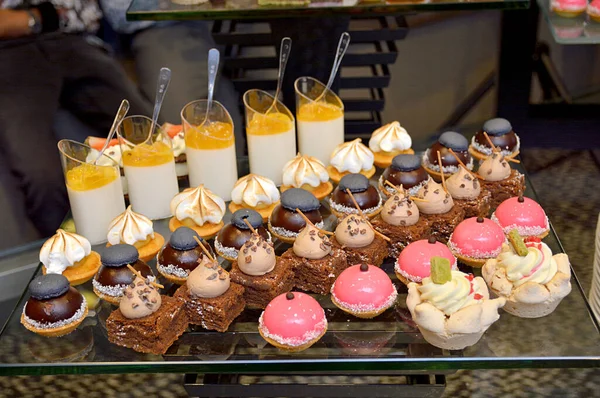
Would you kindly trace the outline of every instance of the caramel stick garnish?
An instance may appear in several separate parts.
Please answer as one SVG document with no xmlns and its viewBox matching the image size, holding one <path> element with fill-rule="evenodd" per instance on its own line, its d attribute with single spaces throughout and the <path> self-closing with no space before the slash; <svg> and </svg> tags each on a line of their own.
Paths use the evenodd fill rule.
<svg viewBox="0 0 600 398">
<path fill-rule="evenodd" d="M 484 135 L 488 142 L 491 146 L 494 152 L 500 152 L 500 149 L 493 144 L 487 133 L 488 132 L 484 132 Z M 518 150 L 516 153 L 509 157 L 508 156 L 504 156 L 504 159 L 508 161 L 509 162 L 520 164 L 520 162 L 518 159 L 514 159 L 514 157 L 518 155 Z"/>
<path fill-rule="evenodd" d="M 364 214 L 361 209 L 354 197 L 349 188 L 345 190 L 350 197 L 358 212 L 360 217 L 364 219 L 367 224 L 369 225 L 376 235 L 380 236 L 380 237 L 390 243 L 391 239 L 381 233 L 374 228 L 368 219 Z"/>
<path fill-rule="evenodd" d="M 496 147 L 491 140 L 488 134 L 485 131 L 483 132 L 484 136 L 494 152 L 498 152 L 499 150 L 500 149 Z"/>
<path fill-rule="evenodd" d="M 318 228 L 299 208 L 295 208 L 296 212 L 304 219 L 308 226 L 309 225 L 310 225 L 318 229 L 318 230 L 326 235 L 334 236 L 333 235 L 335 234 L 332 232 L 328 231 Z"/>
<path fill-rule="evenodd" d="M 410 200 L 418 202 L 429 202 L 429 201 L 423 198 L 418 197 L 414 196 L 409 196 Z"/>
<path fill-rule="evenodd" d="M 143 277 L 139 271 L 134 268 L 129 264 L 127 264 L 127 266 L 132 273 L 141 279 L 145 280 L 146 278 Z M 149 283 L 157 288 L 165 289 L 164 288 L 164 286 L 160 284 L 153 281 Z"/>
<path fill-rule="evenodd" d="M 478 174 L 468 169 L 467 167 L 458 156 L 450 147 L 449 150 L 449 151 L 455 158 L 464 169 L 470 174 L 474 177 L 479 179 L 484 180 L 484 178 Z"/>
<path fill-rule="evenodd" d="M 215 261 L 215 259 L 202 243 L 196 236 L 193 236 L 194 240 L 196 240 L 196 241 L 204 253 L 210 261 Z"/>
<path fill-rule="evenodd" d="M 402 189 L 400 187 L 396 186 L 387 180 L 386 179 L 384 183 L 390 186 L 396 190 L 396 192 L 403 195 L 412 201 L 428 202 L 427 200 L 414 196 L 409 196 L 408 194 L 408 190 Z"/>
<path fill-rule="evenodd" d="M 438 164 L 439 166 L 442 183 L 443 188 L 446 193 L 448 193 L 447 186 L 446 188 L 445 176 L 442 167 L 441 155 L 439 151 L 437 151 Z"/>
<path fill-rule="evenodd" d="M 258 235 L 258 233 L 253 227 L 249 221 L 248 222 L 247 218 L 245 218 L 243 219 L 245 223 L 249 228 L 254 235 Z"/>
</svg>

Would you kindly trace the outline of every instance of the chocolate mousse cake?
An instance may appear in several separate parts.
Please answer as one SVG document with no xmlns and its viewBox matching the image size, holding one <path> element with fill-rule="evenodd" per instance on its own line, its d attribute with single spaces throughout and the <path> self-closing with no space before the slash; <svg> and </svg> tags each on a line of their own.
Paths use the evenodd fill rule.
<svg viewBox="0 0 600 398">
<path fill-rule="evenodd" d="M 347 192 L 349 189 L 361 210 L 367 217 L 371 218 L 375 216 L 381 211 L 382 205 L 382 199 L 377 189 L 369 183 L 369 181 L 363 174 L 348 174 L 340 180 L 338 185 L 332 193 L 329 199 L 331 211 L 336 217 L 341 218 L 348 214 L 359 214 L 355 206 L 351 196 Z"/>
<path fill-rule="evenodd" d="M 119 303 L 119 308 L 112 312 L 106 321 L 106 325 L 109 341 L 120 346 L 127 347 L 139 352 L 160 355 L 166 353 L 167 349 L 179 338 L 187 328 L 188 322 L 182 300 L 172 297 L 160 295 L 156 287 L 147 279 L 143 279 L 138 276 L 125 290 L 123 297 Z"/>
<path fill-rule="evenodd" d="M 246 223 L 246 221 L 251 225 L 254 230 L 266 240 L 271 242 L 271 236 L 263 224 L 262 216 L 257 211 L 250 209 L 241 209 L 233 213 L 231 223 L 224 226 L 215 239 L 214 243 L 216 252 L 222 257 L 230 261 L 236 261 L 239 249 L 251 238 L 253 233 L 250 228 Z"/>
<path fill-rule="evenodd" d="M 394 157 L 390 166 L 385 169 L 379 179 L 378 184 L 379 190 L 386 198 L 396 193 L 395 189 L 386 184 L 387 181 L 395 186 L 408 190 L 410 195 L 415 195 L 418 191 L 427 181 L 430 177 L 426 170 L 422 166 L 421 159 L 418 155 L 410 154 L 402 154 Z"/>
<path fill-rule="evenodd" d="M 188 277 L 186 283 L 177 290 L 174 297 L 185 301 L 185 310 L 190 324 L 199 325 L 206 329 L 225 332 L 231 323 L 245 309 L 244 288 L 236 283 L 231 283 L 229 274 L 215 262 L 205 259 Z"/>
<path fill-rule="evenodd" d="M 492 200 L 492 195 L 489 190 L 483 188 L 476 175 L 465 168 L 461 166 L 458 172 L 449 177 L 446 181 L 446 186 L 453 199 L 455 205 L 463 209 L 465 213 L 465 218 L 478 217 L 487 217 L 490 212 Z"/>
<path fill-rule="evenodd" d="M 447 177 L 457 172 L 460 165 L 459 159 L 470 171 L 473 167 L 473 159 L 469 153 L 469 142 L 464 136 L 456 132 L 449 131 L 442 134 L 439 138 L 424 154 L 422 160 L 423 166 L 426 170 L 436 181 L 440 181 L 442 172 Z M 438 155 L 439 151 L 442 165 L 439 164 Z"/>
<path fill-rule="evenodd" d="M 417 196 L 420 200 L 415 202 L 419 209 L 421 217 L 425 219 L 429 223 L 430 229 L 429 235 L 439 241 L 446 244 L 454 229 L 464 218 L 464 210 L 460 207 L 454 204 L 452 196 L 446 191 L 442 185 L 431 179 L 425 186 L 421 188 Z"/>
<path fill-rule="evenodd" d="M 508 198 L 522 196 L 525 189 L 525 182 L 524 175 L 516 170 L 511 168 L 506 158 L 499 151 L 495 151 L 487 158 L 483 162 L 478 169 L 478 173 L 483 179 L 482 184 L 483 188 L 491 193 L 491 206 L 493 210 L 501 203 Z"/>
<path fill-rule="evenodd" d="M 387 243 L 383 238 L 376 234 L 369 222 L 360 216 L 351 214 L 342 219 L 336 228 L 333 240 L 333 247 L 342 249 L 345 253 L 348 266 L 365 263 L 376 266 L 381 266 L 388 253 L 388 248 Z"/>
<path fill-rule="evenodd" d="M 323 228 L 323 219 L 319 210 L 321 206 L 320 202 L 312 193 L 300 188 L 291 188 L 281 194 L 281 202 L 273 210 L 269 218 L 268 228 L 272 235 L 280 240 L 287 243 L 293 243 L 299 232 L 306 226 L 306 222 L 302 215 L 295 210 L 298 209 L 314 224 L 319 228 Z"/>
<path fill-rule="evenodd" d="M 502 155 L 507 156 L 514 156 L 520 151 L 520 140 L 518 136 L 513 130 L 511 123 L 507 120 L 502 118 L 494 118 L 485 122 L 482 129 L 472 139 L 469 148 L 470 154 L 477 159 L 483 160 L 492 154 L 493 150 L 484 133 L 486 133 L 494 146 L 500 150 Z"/>
<path fill-rule="evenodd" d="M 339 275 L 348 266 L 344 251 L 336 247 L 334 248 L 328 237 L 321 231 L 313 225 L 308 225 L 301 232 L 296 239 L 292 248 L 288 249 L 281 257 L 280 261 L 288 264 L 294 271 L 295 275 L 294 284 L 295 288 L 323 295 L 328 294 L 334 281 Z"/>
<path fill-rule="evenodd" d="M 291 267 L 276 256 L 272 243 L 267 242 L 261 235 L 253 235 L 251 239 L 243 245 L 238 254 L 238 259 L 232 263 L 230 274 L 231 281 L 244 287 L 244 297 L 247 307 L 264 309 L 269 302 L 278 295 L 292 290 L 294 281 L 294 273 Z"/>
</svg>

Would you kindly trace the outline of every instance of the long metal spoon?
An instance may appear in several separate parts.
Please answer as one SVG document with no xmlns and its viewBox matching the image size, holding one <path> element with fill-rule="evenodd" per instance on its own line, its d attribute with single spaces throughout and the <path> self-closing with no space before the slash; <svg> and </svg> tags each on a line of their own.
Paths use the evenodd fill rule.
<svg viewBox="0 0 600 398">
<path fill-rule="evenodd" d="M 151 143 L 152 135 L 155 128 L 163 101 L 170 82 L 171 76 L 171 69 L 164 67 L 161 68 L 157 82 L 157 86 L 155 102 L 151 125 L 148 134 L 148 136 L 144 142 L 145 143 Z M 166 134 L 165 132 L 161 132 L 161 134 Z"/>
<path fill-rule="evenodd" d="M 96 165 L 99 160 L 108 147 L 113 137 L 116 132 L 118 126 L 122 121 L 129 110 L 130 106 L 128 100 L 124 99 L 121 103 L 117 112 L 115 118 L 111 127 L 105 143 L 98 156 L 93 164 Z"/>
<path fill-rule="evenodd" d="M 197 129 L 201 127 L 207 123 L 212 105 L 215 86 L 218 70 L 220 59 L 220 52 L 215 48 L 211 48 L 208 53 L 208 92 L 205 117 L 201 124 L 195 128 Z"/>
<path fill-rule="evenodd" d="M 281 90 L 284 74 L 291 50 L 292 41 L 290 37 L 284 37 L 281 42 L 280 51 L 279 67 L 278 74 L 278 78 L 277 87 L 273 102 L 270 106 L 265 113 L 266 114 L 270 113 L 273 108 L 277 109 L 276 106 Z"/>
<path fill-rule="evenodd" d="M 316 102 L 320 101 L 331 88 L 332 86 L 343 58 L 346 52 L 350 42 L 350 36 L 347 32 L 343 32 L 341 36 L 338 45 L 336 55 L 334 61 L 329 79 L 325 89 L 319 96 L 315 101 Z"/>
</svg>

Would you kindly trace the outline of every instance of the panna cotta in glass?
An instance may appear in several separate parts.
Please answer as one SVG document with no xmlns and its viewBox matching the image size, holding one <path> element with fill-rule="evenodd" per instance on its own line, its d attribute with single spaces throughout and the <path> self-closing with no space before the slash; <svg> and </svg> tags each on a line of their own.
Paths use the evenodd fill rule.
<svg viewBox="0 0 600 398">
<path fill-rule="evenodd" d="M 344 142 L 344 106 L 340 98 L 329 89 L 323 94 L 327 87 L 319 81 L 309 77 L 302 77 L 295 80 L 296 104 L 296 116 L 298 128 L 298 139 L 299 151 L 305 155 L 311 156 L 316 158 L 325 164 L 329 163 L 330 155 L 337 146 Z"/>
<path fill-rule="evenodd" d="M 129 198 L 134 211 L 154 220 L 171 217 L 170 204 L 171 199 L 179 192 L 174 157 L 170 144 L 170 140 L 163 140 L 160 134 L 154 133 L 161 128 L 156 124 L 151 140 L 146 141 L 151 125 L 151 120 L 143 116 L 131 116 L 124 119 L 119 126 L 118 131 L 119 139 L 122 150 L 122 160 L 125 174 L 128 184 Z"/>
<path fill-rule="evenodd" d="M 285 164 L 296 155 L 296 143 L 295 126 L 293 114 L 280 101 L 276 101 L 276 106 L 269 110 L 274 100 L 273 96 L 261 90 L 249 90 L 244 95 L 244 99 L 246 118 L 246 131 L 248 146 L 250 169 L 251 173 L 260 175 L 270 179 L 278 186 L 282 184 L 283 178 L 282 170 Z"/>
<path fill-rule="evenodd" d="M 186 145 L 186 151 L 190 182 L 190 186 L 194 187 L 204 184 L 220 197 L 227 201 L 231 199 L 231 189 L 238 179 L 233 121 L 224 106 L 217 101 L 213 101 L 208 117 L 208 121 L 204 123 L 206 115 L 206 100 L 192 101 L 184 107 L 181 113 Z"/>
<path fill-rule="evenodd" d="M 70 140 L 62 140 L 58 143 L 71 210 L 77 232 L 89 240 L 92 245 L 101 243 L 106 241 L 106 232 L 111 221 L 125 210 L 125 205 L 118 164 L 111 158 L 103 154 L 98 163 L 87 163 L 86 159 L 92 150 L 89 146 Z"/>
</svg>

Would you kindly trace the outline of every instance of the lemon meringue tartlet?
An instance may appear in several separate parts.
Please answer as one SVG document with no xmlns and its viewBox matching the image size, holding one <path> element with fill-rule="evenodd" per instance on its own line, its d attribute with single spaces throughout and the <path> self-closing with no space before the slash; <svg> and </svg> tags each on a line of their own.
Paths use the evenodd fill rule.
<svg viewBox="0 0 600 398">
<path fill-rule="evenodd" d="M 365 175 L 368 179 L 374 175 L 376 170 L 374 164 L 374 154 L 368 147 L 363 144 L 361 138 L 338 145 L 331 155 L 330 160 L 330 164 L 327 168 L 330 177 L 334 182 L 338 183 L 344 175 L 354 173 L 359 173 Z"/>
<path fill-rule="evenodd" d="M 570 263 L 567 255 L 563 253 L 552 255 L 551 249 L 538 238 L 530 237 L 525 239 L 524 243 L 526 250 L 519 255 L 513 246 L 507 244 L 503 245 L 500 255 L 495 259 L 488 260 L 482 268 L 482 275 L 493 293 L 507 300 L 504 310 L 513 315 L 523 318 L 537 318 L 545 316 L 553 312 L 559 304 L 571 291 L 571 274 Z"/>
<path fill-rule="evenodd" d="M 100 255 L 96 252 L 91 250 L 91 244 L 85 237 L 72 233 L 67 232 L 62 229 L 58 229 L 55 234 L 44 243 L 40 251 L 39 260 L 43 265 L 42 270 L 43 274 L 61 274 L 66 277 L 73 286 L 81 284 L 91 279 L 101 266 Z"/>
<path fill-rule="evenodd" d="M 130 205 L 125 212 L 116 217 L 110 224 L 107 236 L 108 242 L 106 246 L 108 247 L 119 244 L 127 244 L 135 246 L 138 250 L 139 254 L 139 258 L 143 261 L 148 261 L 155 257 L 163 245 L 165 241 L 163 236 L 153 230 L 153 222 L 148 218 L 138 213 L 135 213 Z"/>
<path fill-rule="evenodd" d="M 323 199 L 333 191 L 333 185 L 329 181 L 330 177 L 326 167 L 321 161 L 314 157 L 298 153 L 295 158 L 287 162 L 283 169 L 283 184 L 280 189 L 283 192 L 291 188 L 300 188 L 311 192 L 319 200 Z"/>
<path fill-rule="evenodd" d="M 255 174 L 249 174 L 237 180 L 231 193 L 232 199 L 229 205 L 229 209 L 232 213 L 243 208 L 256 210 L 260 214 L 264 221 L 266 221 L 280 200 L 280 193 L 273 181 L 265 177 Z"/>
<path fill-rule="evenodd" d="M 406 129 L 403 128 L 398 121 L 394 121 L 379 128 L 373 132 L 369 141 L 369 147 L 374 155 L 374 162 L 377 167 L 385 168 L 390 166 L 394 157 L 400 154 L 414 154 L 414 150 L 411 148 L 412 144 L 412 140 Z"/>
<path fill-rule="evenodd" d="M 195 188 L 188 188 L 178 194 L 171 200 L 170 207 L 171 211 L 174 215 L 169 222 L 169 228 L 171 232 L 182 226 L 186 226 L 197 232 L 202 238 L 207 239 L 214 237 L 224 225 L 222 220 L 226 211 L 226 208 L 224 200 L 202 185 Z"/>
</svg>

